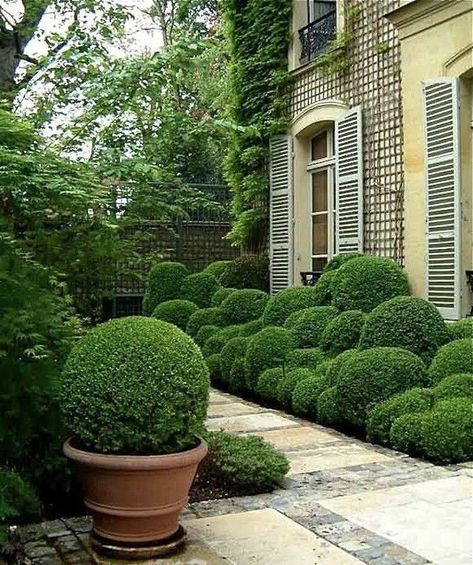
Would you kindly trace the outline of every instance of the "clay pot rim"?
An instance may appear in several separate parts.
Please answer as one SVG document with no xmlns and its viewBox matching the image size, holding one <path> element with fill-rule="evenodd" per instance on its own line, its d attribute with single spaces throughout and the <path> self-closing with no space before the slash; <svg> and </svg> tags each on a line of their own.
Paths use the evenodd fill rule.
<svg viewBox="0 0 473 565">
<path fill-rule="evenodd" d="M 208 447 L 206 442 L 202 437 L 197 437 L 199 444 L 194 448 L 175 453 L 156 455 L 124 455 L 104 454 L 82 450 L 77 448 L 72 445 L 73 437 L 69 437 L 63 444 L 63 451 L 66 457 L 77 463 L 91 467 L 122 470 L 127 468 L 134 471 L 143 470 L 143 471 L 184 467 L 197 464 L 204 458 L 208 451 Z"/>
</svg>

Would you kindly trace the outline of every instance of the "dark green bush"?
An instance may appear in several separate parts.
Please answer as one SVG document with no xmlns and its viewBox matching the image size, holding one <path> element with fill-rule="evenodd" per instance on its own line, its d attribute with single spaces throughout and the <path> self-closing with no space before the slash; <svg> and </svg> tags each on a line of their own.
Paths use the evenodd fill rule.
<svg viewBox="0 0 473 565">
<path fill-rule="evenodd" d="M 266 404 L 272 406 L 276 406 L 278 402 L 278 391 L 277 389 L 279 381 L 283 378 L 285 373 L 282 367 L 276 367 L 274 368 L 266 369 L 258 378 L 255 391 L 259 398 Z"/>
<path fill-rule="evenodd" d="M 473 456 L 473 414 L 471 398 L 453 398 L 438 402 L 431 411 L 424 415 L 422 422 L 422 446 L 426 456 L 437 462 L 444 463 L 456 463 L 470 460 Z"/>
<path fill-rule="evenodd" d="M 31 484 L 21 478 L 16 472 L 4 469 L 0 469 L 0 544 L 6 540 L 6 531 L 8 524 L 13 522 L 16 524 L 21 522 L 36 521 L 41 517 L 41 504 Z"/>
<path fill-rule="evenodd" d="M 287 368 L 304 368 L 316 369 L 326 358 L 324 352 L 319 348 L 309 348 L 307 349 L 296 349 L 290 352 L 287 357 Z"/>
<path fill-rule="evenodd" d="M 389 445 L 391 427 L 394 421 L 402 415 L 407 414 L 424 412 L 430 409 L 432 404 L 432 390 L 427 388 L 413 388 L 401 393 L 395 395 L 383 402 L 373 407 L 368 413 L 366 429 L 367 429 L 367 438 L 369 441 L 383 445 Z"/>
<path fill-rule="evenodd" d="M 357 347 L 364 324 L 366 320 L 366 314 L 358 310 L 349 310 L 340 314 L 329 321 L 322 334 L 320 341 L 321 348 L 326 351 L 330 356 L 335 356 L 347 350 Z"/>
<path fill-rule="evenodd" d="M 231 392 L 235 394 L 246 394 L 248 391 L 246 383 L 245 372 L 245 361 L 244 357 L 237 357 L 232 366 L 228 382 L 228 387 Z"/>
<path fill-rule="evenodd" d="M 466 338 L 473 339 L 473 317 L 470 317 L 462 319 L 448 325 L 450 335 L 450 339 L 455 340 Z"/>
<path fill-rule="evenodd" d="M 204 273 L 198 273 L 187 276 L 183 281 L 180 294 L 182 299 L 188 300 L 196 304 L 200 308 L 209 308 L 211 305 L 212 297 L 221 287 L 216 278 L 212 275 Z"/>
<path fill-rule="evenodd" d="M 317 347 L 320 342 L 322 334 L 329 322 L 337 316 L 338 312 L 333 306 L 320 306 L 308 308 L 292 313 L 287 319 L 284 326 L 292 332 L 296 340 L 298 347 L 302 348 L 306 347 L 308 348 Z"/>
<path fill-rule="evenodd" d="M 192 314 L 196 312 L 199 308 L 191 301 L 177 299 L 160 303 L 155 309 L 152 314 L 154 318 L 168 322 L 175 325 L 184 331 L 186 329 L 188 321 Z"/>
<path fill-rule="evenodd" d="M 381 303 L 392 298 L 409 294 L 408 282 L 406 273 L 391 260 L 386 258 L 365 256 L 352 259 L 341 266 L 337 271 L 332 283 L 333 305 L 340 310 L 361 310 L 368 313 Z"/>
<path fill-rule="evenodd" d="M 221 351 L 221 373 L 223 382 L 228 384 L 230 377 L 231 370 L 235 360 L 239 357 L 244 357 L 248 346 L 249 338 L 247 337 L 241 337 L 237 336 L 227 341 Z"/>
<path fill-rule="evenodd" d="M 93 329 L 75 345 L 66 362 L 62 380 L 61 409 L 69 430 L 84 447 L 104 453 L 155 454 L 175 452 L 193 445 L 197 434 L 201 433 L 207 409 L 209 384 L 209 372 L 199 349 L 189 337 L 173 325 L 155 319 L 135 316 L 117 319 L 100 325 Z"/>
<path fill-rule="evenodd" d="M 222 326 L 223 322 L 220 308 L 205 308 L 196 311 L 195 313 L 190 316 L 186 329 L 186 332 L 192 337 L 196 336 L 201 327 L 209 325 L 216 326 Z"/>
<path fill-rule="evenodd" d="M 280 406 L 287 411 L 291 411 L 292 407 L 292 397 L 294 389 L 299 382 L 311 377 L 314 374 L 312 370 L 305 368 L 297 368 L 289 371 L 279 380 L 277 388 L 277 399 Z"/>
<path fill-rule="evenodd" d="M 295 341 L 293 336 L 289 330 L 277 327 L 266 327 L 250 339 L 245 359 L 245 363 L 248 389 L 252 390 L 256 387 L 258 376 L 266 369 L 283 365 L 288 355 L 295 347 Z"/>
<path fill-rule="evenodd" d="M 333 427 L 336 427 L 345 422 L 344 415 L 341 411 L 336 387 L 331 387 L 326 389 L 319 395 L 317 403 L 317 419 L 320 424 Z"/>
<path fill-rule="evenodd" d="M 266 306 L 263 316 L 263 321 L 266 326 L 270 325 L 275 326 L 283 326 L 286 320 L 293 312 L 314 306 L 316 306 L 314 296 L 314 288 L 310 287 L 294 287 L 279 291 L 279 292 L 271 297 Z"/>
<path fill-rule="evenodd" d="M 351 260 L 358 257 L 363 257 L 363 254 L 355 253 L 348 254 L 340 254 L 333 257 L 327 264 L 324 269 L 324 273 L 334 271 L 339 269 L 342 265 Z"/>
<path fill-rule="evenodd" d="M 348 422 L 358 426 L 364 426 L 366 420 L 367 412 L 376 404 L 385 400 L 395 394 L 416 386 L 425 386 L 428 382 L 427 374 L 423 362 L 415 354 L 400 348 L 379 347 L 358 352 L 349 362 L 343 363 L 338 376 L 337 393 L 341 411 Z"/>
<path fill-rule="evenodd" d="M 436 401 L 442 400 L 455 397 L 467 397 L 473 400 L 473 374 L 464 373 L 464 374 L 451 375 L 440 381 L 433 389 L 433 394 Z"/>
<path fill-rule="evenodd" d="M 328 380 L 326 375 L 315 372 L 309 377 L 298 382 L 295 387 L 292 394 L 292 406 L 294 414 L 303 418 L 306 418 L 313 421 L 317 421 L 317 404 L 319 397 L 328 387 Z"/>
<path fill-rule="evenodd" d="M 223 301 L 220 307 L 222 311 L 223 318 L 226 324 L 243 324 L 260 318 L 269 299 L 269 295 L 263 291 L 252 289 L 242 289 L 234 292 Z"/>
<path fill-rule="evenodd" d="M 219 307 L 224 300 L 234 292 L 238 289 L 228 288 L 221 288 L 216 291 L 212 297 L 211 302 L 211 306 L 214 307 Z"/>
<path fill-rule="evenodd" d="M 241 326 L 241 336 L 245 337 L 249 337 L 254 335 L 263 329 L 264 326 L 262 318 L 257 319 L 246 323 Z"/>
<path fill-rule="evenodd" d="M 282 480 L 289 470 L 289 464 L 286 456 L 261 438 L 256 436 L 239 436 L 222 431 L 206 433 L 205 438 L 209 447 L 209 452 L 199 468 L 197 483 L 201 479 L 210 484 L 221 488 L 236 487 L 250 494 L 270 490 Z"/>
<path fill-rule="evenodd" d="M 203 347 L 202 350 L 204 357 L 207 357 L 216 353 L 220 353 L 227 342 L 231 339 L 239 336 L 240 329 L 239 326 L 233 325 L 235 326 L 230 326 L 221 329 L 208 338 Z"/>
<path fill-rule="evenodd" d="M 416 354 L 426 363 L 430 363 L 438 348 L 449 341 L 449 333 L 446 325 L 437 308 L 423 298 L 408 296 L 402 296 L 391 299 L 376 307 L 368 316 L 360 340 L 360 347 L 366 349 L 379 346 L 394 347 L 401 347 Z"/>
<path fill-rule="evenodd" d="M 355 349 L 350 349 L 340 354 L 333 359 L 327 369 L 327 376 L 330 386 L 335 386 L 338 384 L 339 376 L 341 370 L 345 363 L 351 364 L 354 361 L 359 350 Z"/>
<path fill-rule="evenodd" d="M 218 326 L 210 325 L 204 325 L 198 330 L 197 335 L 193 338 L 196 344 L 202 348 L 203 346 L 210 337 L 222 329 Z"/>
<path fill-rule="evenodd" d="M 439 349 L 431 363 L 429 370 L 429 374 L 433 383 L 437 383 L 446 377 L 451 375 L 471 372 L 473 365 L 473 340 L 465 338 L 460 340 L 453 341 L 444 345 Z"/>
<path fill-rule="evenodd" d="M 335 275 L 335 271 L 330 271 L 323 274 L 317 282 L 314 287 L 314 297 L 315 305 L 320 306 L 326 306 L 331 305 L 332 299 L 332 283 L 334 279 Z"/>
<path fill-rule="evenodd" d="M 206 274 L 209 274 L 213 276 L 218 280 L 226 269 L 231 263 L 231 261 L 216 261 L 209 264 L 202 272 Z"/>
<path fill-rule="evenodd" d="M 267 292 L 269 289 L 269 261 L 267 256 L 261 255 L 243 255 L 230 263 L 220 277 L 220 283 L 225 287 L 240 289 L 257 289 Z"/>
<path fill-rule="evenodd" d="M 422 422 L 425 413 L 409 413 L 402 415 L 393 422 L 390 432 L 390 442 L 394 449 L 407 453 L 413 456 L 423 456 L 422 439 Z"/>
<path fill-rule="evenodd" d="M 209 371 L 210 381 L 213 386 L 217 386 L 221 384 L 221 357 L 220 353 L 216 353 L 207 357 L 205 360 Z"/>
<path fill-rule="evenodd" d="M 189 275 L 189 271 L 183 264 L 175 262 L 162 262 L 153 266 L 149 272 L 146 290 L 143 300 L 143 315 L 151 316 L 157 305 L 163 302 L 180 298 L 182 284 L 185 278 Z"/>
</svg>

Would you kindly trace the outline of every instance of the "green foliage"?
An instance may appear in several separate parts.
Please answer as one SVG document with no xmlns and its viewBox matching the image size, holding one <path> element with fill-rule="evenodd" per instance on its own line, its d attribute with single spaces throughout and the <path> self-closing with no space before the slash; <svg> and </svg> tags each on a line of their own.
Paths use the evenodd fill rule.
<svg viewBox="0 0 473 565">
<path fill-rule="evenodd" d="M 269 295 L 262 291 L 254 289 L 241 289 L 234 292 L 224 300 L 220 306 L 223 318 L 226 324 L 242 324 L 260 318 L 269 299 Z"/>
<path fill-rule="evenodd" d="M 0 468 L 0 544 L 5 541 L 7 525 L 12 522 L 16 523 L 30 521 L 37 521 L 41 515 L 41 504 L 31 484 L 22 479 L 20 475 L 13 471 Z"/>
<path fill-rule="evenodd" d="M 440 381 L 433 389 L 433 394 L 436 401 L 457 397 L 465 397 L 473 399 L 473 374 L 464 373 L 464 374 L 451 375 Z"/>
<path fill-rule="evenodd" d="M 367 414 L 374 405 L 385 400 L 395 394 L 416 386 L 424 386 L 429 383 L 424 364 L 415 354 L 400 348 L 379 347 L 358 352 L 351 358 L 349 363 L 344 362 L 338 375 L 337 390 L 337 396 L 342 413 L 347 421 L 358 426 L 365 426 Z"/>
<path fill-rule="evenodd" d="M 213 307 L 211 308 L 206 308 L 200 309 L 190 316 L 186 329 L 186 332 L 192 337 L 196 336 L 198 332 L 202 327 L 207 325 L 218 326 L 222 326 L 223 322 L 220 308 Z"/>
<path fill-rule="evenodd" d="M 239 357 L 244 357 L 248 346 L 249 338 L 245 337 L 234 337 L 225 344 L 221 351 L 221 373 L 223 382 L 228 384 L 230 378 L 231 370 L 235 361 Z"/>
<path fill-rule="evenodd" d="M 308 348 L 306 349 L 296 349 L 290 352 L 287 358 L 287 367 L 290 368 L 303 367 L 311 369 L 317 369 L 320 365 L 326 358 L 324 353 L 321 349 L 317 348 Z"/>
<path fill-rule="evenodd" d="M 211 384 L 214 386 L 221 384 L 221 357 L 220 353 L 216 353 L 206 357 L 205 361 L 208 367 Z"/>
<path fill-rule="evenodd" d="M 287 411 L 291 411 L 292 407 L 292 397 L 294 389 L 299 382 L 311 377 L 314 374 L 312 370 L 305 368 L 297 368 L 289 371 L 278 381 L 277 390 L 277 399 L 280 406 Z"/>
<path fill-rule="evenodd" d="M 335 271 L 328 271 L 323 273 L 319 280 L 317 282 L 314 287 L 314 297 L 315 305 L 320 306 L 327 306 L 331 305 L 332 299 L 332 284 L 335 277 Z"/>
<path fill-rule="evenodd" d="M 366 319 L 366 314 L 358 310 L 349 310 L 342 313 L 329 321 L 322 334 L 320 341 L 321 348 L 327 352 L 330 356 L 335 356 L 347 350 L 352 349 L 357 347 Z"/>
<path fill-rule="evenodd" d="M 473 339 L 473 317 L 469 317 L 457 321 L 452 323 L 447 326 L 452 340 L 456 340 L 466 338 Z"/>
<path fill-rule="evenodd" d="M 361 310 L 368 313 L 381 303 L 392 298 L 409 294 L 408 282 L 406 273 L 391 260 L 386 258 L 365 256 L 351 259 L 338 269 L 332 283 L 333 305 L 340 310 Z"/>
<path fill-rule="evenodd" d="M 189 301 L 176 299 L 160 303 L 155 309 L 152 314 L 154 318 L 168 322 L 175 325 L 185 332 L 188 322 L 188 321 L 192 314 L 196 312 L 198 308 L 194 303 Z"/>
<path fill-rule="evenodd" d="M 338 400 L 338 396 L 336 387 L 331 387 L 326 389 L 319 395 L 317 403 L 317 419 L 320 424 L 333 427 L 337 427 L 343 423 L 344 423 L 345 419 Z"/>
<path fill-rule="evenodd" d="M 220 281 L 223 286 L 228 288 L 245 289 L 255 289 L 267 292 L 269 288 L 269 261 L 266 255 L 250 255 L 243 255 L 237 258 L 230 263 L 220 277 Z"/>
<path fill-rule="evenodd" d="M 245 361 L 244 357 L 239 357 L 235 359 L 235 360 L 230 371 L 230 376 L 228 382 L 228 386 L 229 390 L 235 394 L 246 394 L 247 392 L 245 373 Z"/>
<path fill-rule="evenodd" d="M 218 280 L 223 273 L 226 269 L 231 263 L 231 261 L 216 261 L 209 264 L 202 272 L 206 274 L 209 274 L 213 276 Z"/>
<path fill-rule="evenodd" d="M 248 337 L 254 335 L 263 329 L 264 326 L 262 318 L 248 322 L 242 325 L 240 333 L 241 336 Z"/>
<path fill-rule="evenodd" d="M 376 405 L 368 414 L 366 427 L 367 431 L 367 438 L 369 441 L 383 445 L 389 445 L 391 426 L 396 419 L 405 414 L 420 413 L 429 410 L 432 404 L 432 393 L 431 389 L 425 388 L 412 388 L 394 396 L 381 403 Z"/>
<path fill-rule="evenodd" d="M 456 463 L 470 460 L 473 456 L 473 414 L 471 402 L 471 398 L 453 398 L 438 402 L 431 411 L 424 415 L 422 422 L 422 445 L 427 457 L 441 463 Z"/>
<path fill-rule="evenodd" d="M 289 470 L 289 464 L 285 455 L 278 451 L 270 444 L 259 437 L 253 436 L 239 436 L 222 431 L 206 433 L 205 438 L 209 447 L 209 452 L 199 468 L 199 476 L 204 477 L 206 481 L 211 483 L 215 482 L 221 485 L 237 487 L 250 493 L 271 490 L 282 480 Z"/>
<path fill-rule="evenodd" d="M 402 296 L 391 299 L 379 305 L 369 314 L 360 339 L 360 347 L 364 349 L 380 346 L 393 347 L 402 347 L 416 354 L 426 363 L 430 363 L 437 350 L 449 340 L 449 333 L 446 325 L 437 308 L 432 304 L 422 298 L 407 296 Z"/>
<path fill-rule="evenodd" d="M 393 422 L 390 433 L 390 441 L 393 447 L 398 450 L 409 454 L 413 456 L 419 456 L 423 455 L 422 438 L 422 424 L 424 413 L 409 413 L 402 415 Z"/>
<path fill-rule="evenodd" d="M 266 404 L 272 406 L 277 406 L 278 400 L 278 383 L 284 376 L 284 371 L 282 367 L 276 367 L 267 369 L 261 373 L 257 380 L 255 391 L 259 398 Z"/>
<path fill-rule="evenodd" d="M 143 314 L 148 316 L 152 315 L 155 309 L 160 303 L 181 298 L 181 291 L 182 283 L 189 273 L 187 269 L 183 264 L 175 262 L 164 262 L 154 265 L 149 271 L 146 291 L 143 300 Z"/>
<path fill-rule="evenodd" d="M 315 372 L 309 377 L 302 380 L 297 383 L 293 390 L 292 397 L 292 406 L 294 414 L 300 417 L 308 419 L 312 421 L 317 421 L 317 404 L 320 396 L 328 387 L 328 379 L 326 375 Z"/>
<path fill-rule="evenodd" d="M 473 343 L 471 339 L 464 339 L 456 340 L 446 344 L 441 347 L 436 354 L 429 368 L 429 374 L 433 382 L 437 383 L 446 377 L 451 375 L 471 372 L 473 365 Z"/>
<path fill-rule="evenodd" d="M 327 376 L 331 387 L 332 386 L 336 386 L 338 383 L 340 373 L 345 364 L 351 364 L 356 362 L 356 357 L 358 350 L 354 349 L 350 349 L 336 356 L 332 361 L 327 369 Z"/>
<path fill-rule="evenodd" d="M 323 272 L 325 273 L 337 270 L 344 264 L 354 258 L 359 257 L 363 257 L 363 254 L 355 253 L 351 253 L 347 254 L 340 254 L 333 257 L 327 264 L 324 268 Z"/>
<path fill-rule="evenodd" d="M 220 327 L 212 325 L 205 325 L 200 327 L 196 335 L 193 339 L 198 346 L 202 348 L 207 340 L 221 329 Z"/>
<path fill-rule="evenodd" d="M 211 301 L 214 294 L 219 290 L 220 286 L 216 278 L 212 275 L 204 273 L 197 273 L 187 276 L 184 280 L 180 292 L 180 297 L 183 299 L 188 300 L 196 304 L 200 308 L 209 308 L 211 305 Z"/>
<path fill-rule="evenodd" d="M 64 419 L 71 433 L 87 448 L 104 453 L 143 454 L 171 453 L 190 447 L 195 441 L 195 436 L 201 432 L 207 409 L 209 381 L 208 371 L 199 349 L 187 335 L 171 324 L 150 318 L 140 317 L 127 317 L 101 324 L 89 332 L 71 351 L 63 371 L 61 405 Z"/>
<path fill-rule="evenodd" d="M 292 332 L 300 348 L 309 347 L 317 347 L 320 343 L 322 335 L 329 322 L 337 316 L 338 312 L 333 306 L 319 306 L 304 309 L 293 313 L 286 319 L 284 326 Z"/>
<path fill-rule="evenodd" d="M 230 339 L 234 338 L 239 336 L 240 330 L 239 326 L 233 325 L 219 330 L 219 331 L 214 333 L 205 343 L 202 349 L 203 357 L 207 357 L 216 353 L 221 353 L 222 349 Z"/>
<path fill-rule="evenodd" d="M 310 287 L 296 287 L 284 289 L 272 296 L 268 302 L 263 315 L 263 321 L 265 325 L 283 326 L 290 314 L 316 305 L 314 295 L 314 289 Z"/>
<path fill-rule="evenodd" d="M 245 358 L 245 365 L 248 389 L 255 389 L 259 375 L 265 370 L 269 368 L 281 366 L 285 363 L 288 355 L 295 347 L 295 341 L 293 336 L 289 330 L 277 327 L 266 327 L 251 338 L 248 347 Z"/>
<path fill-rule="evenodd" d="M 233 293 L 236 289 L 230 288 L 221 288 L 216 291 L 212 297 L 211 304 L 212 307 L 219 307 L 224 300 Z"/>
</svg>

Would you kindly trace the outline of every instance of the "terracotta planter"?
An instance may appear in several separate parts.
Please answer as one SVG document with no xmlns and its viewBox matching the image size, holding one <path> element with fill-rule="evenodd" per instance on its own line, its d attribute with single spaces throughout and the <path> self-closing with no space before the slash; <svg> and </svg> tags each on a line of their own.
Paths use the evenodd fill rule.
<svg viewBox="0 0 473 565">
<path fill-rule="evenodd" d="M 85 504 L 93 515 L 93 531 L 100 537 L 118 542 L 136 544 L 154 542 L 158 543 L 175 534 L 179 528 L 178 518 L 188 499 L 188 495 L 199 463 L 207 454 L 207 445 L 203 439 L 196 448 L 176 454 L 149 456 L 136 456 L 106 455 L 88 452 L 75 448 L 68 439 L 64 445 L 64 454 L 75 463 L 83 486 Z"/>
</svg>

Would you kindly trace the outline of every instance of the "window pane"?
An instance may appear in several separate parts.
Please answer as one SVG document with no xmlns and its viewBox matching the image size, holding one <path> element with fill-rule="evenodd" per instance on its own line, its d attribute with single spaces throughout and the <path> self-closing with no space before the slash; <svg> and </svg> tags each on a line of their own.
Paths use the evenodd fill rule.
<svg viewBox="0 0 473 565">
<path fill-rule="evenodd" d="M 328 251 L 328 214 L 323 214 L 321 215 L 313 216 L 313 241 L 312 254 L 326 254 Z"/>
<path fill-rule="evenodd" d="M 328 259 L 324 257 L 325 258 L 313 258 L 312 263 L 312 270 L 318 272 L 322 271 L 328 261 Z"/>
<path fill-rule="evenodd" d="M 312 212 L 320 212 L 327 211 L 328 202 L 327 197 L 327 191 L 328 177 L 327 170 L 323 170 L 312 174 Z"/>
<path fill-rule="evenodd" d="M 311 157 L 312 161 L 325 158 L 328 156 L 327 147 L 327 132 L 326 130 L 312 139 L 311 148 Z"/>
</svg>

